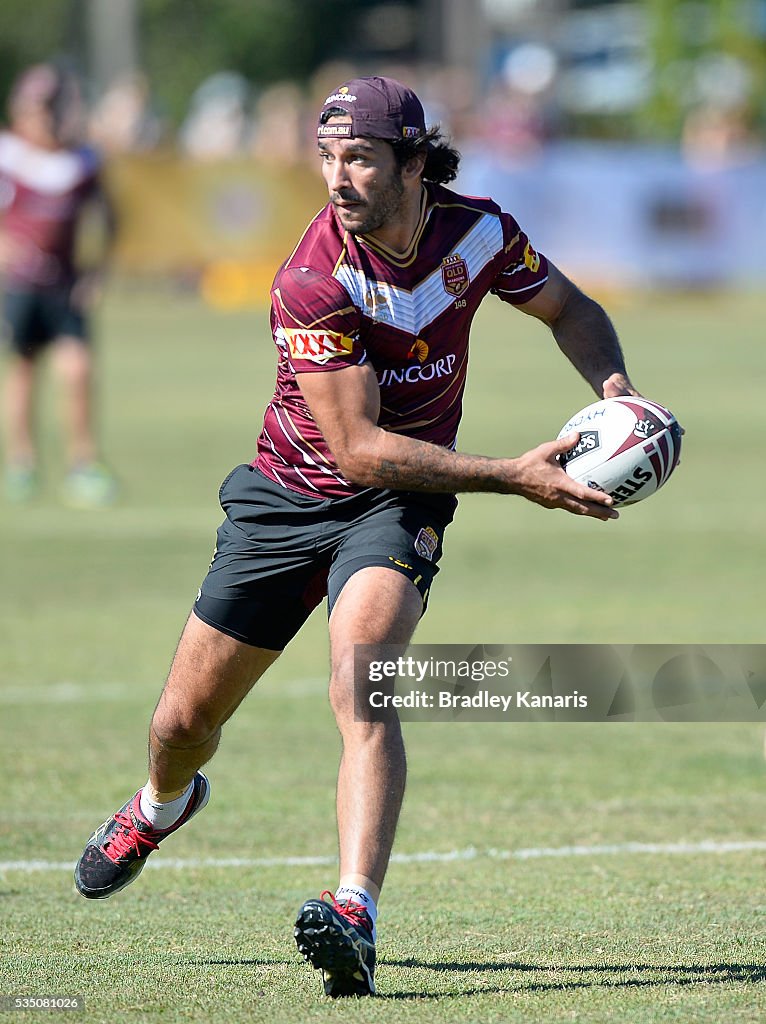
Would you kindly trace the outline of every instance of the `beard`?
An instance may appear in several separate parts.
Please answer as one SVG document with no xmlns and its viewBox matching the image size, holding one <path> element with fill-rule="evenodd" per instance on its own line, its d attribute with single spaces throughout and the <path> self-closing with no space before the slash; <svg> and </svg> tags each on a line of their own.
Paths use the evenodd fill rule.
<svg viewBox="0 0 766 1024">
<path fill-rule="evenodd" d="M 340 200 L 356 202 L 361 204 L 350 209 L 345 209 L 336 205 L 336 210 L 345 228 L 352 234 L 371 234 L 399 216 L 402 208 L 405 189 L 400 172 L 394 171 L 386 185 L 375 192 L 365 200 L 355 194 L 339 195 Z"/>
</svg>

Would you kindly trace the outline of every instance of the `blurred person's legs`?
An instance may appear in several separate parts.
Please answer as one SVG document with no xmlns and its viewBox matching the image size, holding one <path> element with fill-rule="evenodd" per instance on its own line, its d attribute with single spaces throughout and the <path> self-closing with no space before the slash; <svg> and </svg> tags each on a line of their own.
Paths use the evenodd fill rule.
<svg viewBox="0 0 766 1024">
<path fill-rule="evenodd" d="M 37 454 L 34 433 L 35 396 L 38 358 L 34 355 L 28 355 L 15 352 L 8 356 L 3 393 L 3 424 L 5 444 L 5 494 L 9 501 L 24 502 L 33 496 L 37 488 Z"/>
<path fill-rule="evenodd" d="M 97 451 L 93 426 L 93 360 L 90 348 L 83 343 L 82 339 L 72 336 L 62 336 L 56 340 L 52 348 L 53 366 L 63 388 L 63 422 L 66 440 L 68 462 L 70 466 L 85 464 L 96 461 Z"/>
<path fill-rule="evenodd" d="M 63 423 L 69 468 L 64 483 L 64 498 L 70 505 L 85 507 L 96 507 L 110 504 L 116 496 L 116 483 L 111 473 L 99 461 L 95 434 L 93 390 L 94 384 L 94 364 L 92 350 L 83 337 L 72 335 L 61 335 L 55 341 L 52 352 L 54 368 L 63 388 Z"/>
<path fill-rule="evenodd" d="M 34 496 L 38 486 L 36 441 L 35 436 L 35 400 L 38 365 L 44 334 L 34 293 L 27 290 L 7 290 L 3 296 L 3 339 L 8 351 L 3 392 L 4 474 L 4 488 L 6 499 L 15 502 L 25 502 Z"/>
<path fill-rule="evenodd" d="M 10 351 L 4 390 L 5 472 L 5 494 L 12 501 L 25 501 L 34 495 L 38 481 L 38 460 L 35 408 L 36 385 L 43 356 L 50 348 L 54 367 L 64 391 L 64 428 L 68 470 L 64 484 L 64 500 L 81 507 L 96 507 L 108 504 L 114 499 L 116 488 L 114 478 L 98 461 L 93 420 L 93 358 L 88 339 L 85 318 L 72 304 L 70 289 L 51 288 L 8 291 L 4 301 L 5 330 Z"/>
</svg>

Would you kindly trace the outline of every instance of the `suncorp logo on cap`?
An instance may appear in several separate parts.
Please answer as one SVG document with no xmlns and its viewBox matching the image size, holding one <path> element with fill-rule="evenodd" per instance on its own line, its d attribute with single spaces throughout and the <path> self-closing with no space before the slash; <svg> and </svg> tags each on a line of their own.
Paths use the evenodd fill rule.
<svg viewBox="0 0 766 1024">
<path fill-rule="evenodd" d="M 333 102 L 354 102 L 357 100 L 357 96 L 349 93 L 347 89 L 344 87 L 327 97 L 325 104 Z"/>
</svg>

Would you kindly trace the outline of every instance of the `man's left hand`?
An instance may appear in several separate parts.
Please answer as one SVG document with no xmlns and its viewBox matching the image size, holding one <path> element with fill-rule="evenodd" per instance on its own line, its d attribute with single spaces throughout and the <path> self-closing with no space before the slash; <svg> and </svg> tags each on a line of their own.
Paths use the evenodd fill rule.
<svg viewBox="0 0 766 1024">
<path fill-rule="evenodd" d="M 625 374 L 620 372 L 615 372 L 608 377 L 602 384 L 603 398 L 609 398 L 625 396 L 642 397 L 640 393 L 633 386 Z"/>
</svg>

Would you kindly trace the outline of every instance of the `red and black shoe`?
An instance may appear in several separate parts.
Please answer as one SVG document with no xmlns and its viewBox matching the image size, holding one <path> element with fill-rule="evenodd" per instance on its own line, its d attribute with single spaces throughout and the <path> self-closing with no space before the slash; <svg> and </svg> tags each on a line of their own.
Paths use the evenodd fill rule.
<svg viewBox="0 0 766 1024">
<path fill-rule="evenodd" d="M 122 889 L 136 879 L 142 870 L 150 853 L 157 849 L 160 842 L 179 828 L 208 803 L 211 785 L 205 775 L 198 771 L 193 778 L 193 790 L 183 814 L 172 827 L 162 830 L 154 829 L 142 816 L 140 810 L 140 790 L 118 811 L 103 823 L 91 837 L 75 868 L 75 884 L 78 891 L 87 899 L 103 899 Z"/>
<path fill-rule="evenodd" d="M 338 902 L 330 891 L 324 891 L 319 899 L 308 900 L 301 908 L 295 923 L 294 934 L 298 950 L 315 969 L 321 969 L 325 994 L 333 998 L 349 996 L 366 996 L 375 994 L 374 977 L 376 957 L 372 920 L 363 905 L 352 901 Z M 324 900 L 329 896 L 331 903 Z"/>
</svg>

